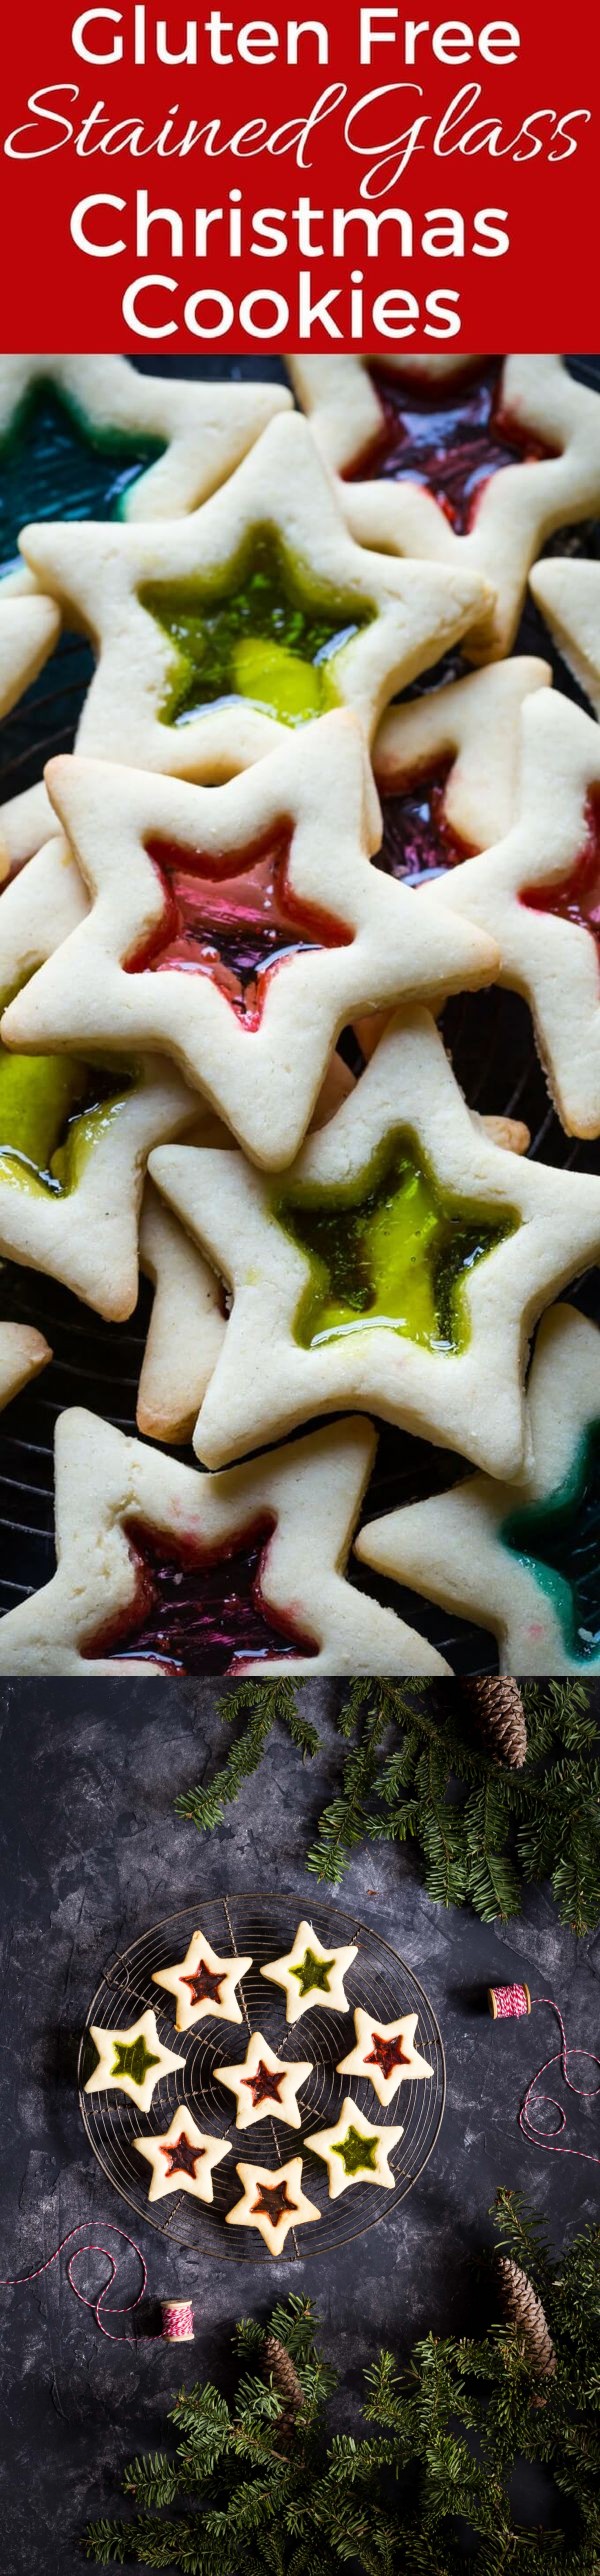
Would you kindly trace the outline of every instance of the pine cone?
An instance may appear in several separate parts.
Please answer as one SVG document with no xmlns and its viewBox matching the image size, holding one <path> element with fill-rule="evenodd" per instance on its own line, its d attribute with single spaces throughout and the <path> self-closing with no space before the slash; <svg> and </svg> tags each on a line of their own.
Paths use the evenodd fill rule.
<svg viewBox="0 0 600 2576">
<path fill-rule="evenodd" d="M 288 2350 L 278 2337 L 270 2333 L 265 2338 L 263 2359 L 266 2376 L 270 2377 L 277 2392 L 284 2401 L 284 2414 L 281 2421 L 291 2423 L 303 2402 L 302 2388 L 295 2366 Z"/>
<path fill-rule="evenodd" d="M 554 2346 L 542 2304 L 525 2272 L 509 2257 L 499 2254 L 496 2259 L 501 2305 L 505 2319 L 516 2327 L 523 2344 L 526 2357 L 534 2374 L 542 2378 L 554 2375 L 557 2366 Z"/>
<path fill-rule="evenodd" d="M 527 1754 L 527 1735 L 523 1701 L 517 1683 L 511 1679 L 482 1678 L 464 1680 L 462 1687 L 468 1708 L 479 1731 L 490 1748 L 512 1767 L 521 1769 Z"/>
</svg>

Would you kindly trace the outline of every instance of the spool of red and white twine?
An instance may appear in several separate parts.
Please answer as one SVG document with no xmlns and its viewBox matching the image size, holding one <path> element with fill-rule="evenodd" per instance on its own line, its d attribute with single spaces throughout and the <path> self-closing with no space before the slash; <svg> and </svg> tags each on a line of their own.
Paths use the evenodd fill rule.
<svg viewBox="0 0 600 2576">
<path fill-rule="evenodd" d="M 162 2337 L 166 2342 L 187 2341 L 194 2341 L 194 2317 L 192 2304 L 187 2301 L 163 2301 L 162 2306 Z"/>
<path fill-rule="evenodd" d="M 490 2013 L 494 2019 L 519 2018 L 531 2012 L 531 1998 L 528 1986 L 516 1983 L 508 1986 L 488 1989 L 488 2002 Z"/>
<path fill-rule="evenodd" d="M 146 2334 L 114 2333 L 104 2320 L 104 2315 L 129 2316 L 138 2308 L 147 2288 L 147 2266 L 141 2249 L 129 2235 L 111 2222 L 106 2222 L 105 2231 L 117 2237 L 134 2252 L 141 2269 L 141 2283 L 134 2297 L 119 2306 L 106 2308 L 107 2299 L 118 2272 L 120 2260 L 105 2244 L 90 2240 L 73 2247 L 66 2266 L 67 2281 L 76 2298 L 92 2315 L 99 2331 L 106 2339 L 130 2343 L 160 2339 L 169 2343 L 194 2340 L 194 2316 L 191 2301 L 164 2300 L 161 2304 L 162 2329 L 160 2338 Z M 108 2278 L 96 2297 L 88 2298 L 77 2284 L 73 2269 L 80 2259 L 100 2254 L 109 2265 Z M 33 2284 L 51 2268 L 74 2238 L 80 2235 L 85 2222 L 79 2222 L 60 2242 L 49 2258 L 29 2273 L 0 2280 L 0 2287 L 20 2288 Z"/>
<path fill-rule="evenodd" d="M 538 2069 L 529 2084 L 519 2110 L 519 2126 L 528 2142 L 547 2151 L 568 2155 L 600 2165 L 600 2156 L 584 2149 L 559 2143 L 567 2123 L 567 2111 L 552 2093 L 539 2089 L 542 2077 L 556 2065 L 560 2065 L 563 2081 L 568 2091 L 590 2101 L 600 2096 L 600 2080 L 590 2087 L 577 2084 L 569 2073 L 569 2059 L 584 2058 L 600 2070 L 600 2057 L 593 2052 L 568 2045 L 562 2014 L 554 1999 L 541 1995 L 531 1996 L 528 1985 L 516 1983 L 502 1987 L 488 1989 L 488 2006 L 494 2020 L 512 2020 L 529 2016 L 533 2005 L 547 2006 L 554 2014 L 560 2029 L 560 2046 Z M 537 2123 L 532 2106 L 536 2104 L 545 2104 L 558 2115 L 556 2127 L 549 2131 Z"/>
</svg>

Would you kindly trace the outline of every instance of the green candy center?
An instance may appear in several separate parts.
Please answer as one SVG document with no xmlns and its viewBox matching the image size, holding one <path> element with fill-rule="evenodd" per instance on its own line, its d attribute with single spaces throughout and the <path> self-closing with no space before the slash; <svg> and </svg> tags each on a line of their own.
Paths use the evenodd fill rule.
<svg viewBox="0 0 600 2576">
<path fill-rule="evenodd" d="M 442 1194 L 433 1173 L 407 1134 L 395 1132 L 383 1139 L 367 1168 L 350 1181 L 331 1190 L 308 1182 L 273 1197 L 276 1219 L 308 1259 L 312 1277 L 301 1298 L 295 1321 L 296 1339 L 307 1348 L 338 1340 L 342 1335 L 381 1324 L 430 1349 L 455 1353 L 465 1348 L 471 1332 L 465 1290 L 474 1267 L 514 1231 L 519 1219 L 511 1209 L 499 1221 L 491 1208 Z"/>
<path fill-rule="evenodd" d="M 103 520 L 126 515 L 128 491 L 148 466 L 164 453 L 164 440 L 93 423 L 69 393 L 59 392 L 43 380 L 30 388 L 19 406 L 6 436 L 0 442 L 0 563 L 5 568 L 18 561 L 17 540 L 23 523 L 62 519 Z"/>
<path fill-rule="evenodd" d="M 126 2076 L 137 2086 L 142 2087 L 149 2069 L 160 2064 L 159 2057 L 148 2050 L 144 2035 L 139 2035 L 132 2043 L 115 2043 L 111 2075 L 116 2078 Z"/>
<path fill-rule="evenodd" d="M 338 657 L 376 612 L 361 599 L 337 596 L 329 587 L 316 588 L 302 564 L 295 561 L 269 527 L 252 531 L 233 561 L 209 584 L 196 577 L 173 584 L 153 582 L 140 591 L 141 604 L 159 623 L 174 649 L 170 679 L 161 712 L 164 723 L 184 725 L 208 706 L 242 698 L 282 724 L 294 728 L 338 705 Z"/>
<path fill-rule="evenodd" d="M 375 2161 L 378 2143 L 377 2137 L 370 2139 L 363 2136 L 354 2126 L 350 2126 L 343 2142 L 333 2146 L 332 2151 L 342 2161 L 346 2175 L 353 2175 L 362 2170 L 371 2171 L 375 2170 Z"/>
<path fill-rule="evenodd" d="M 8 1182 L 34 1195 L 63 1197 L 78 1186 L 89 1153 L 120 1113 L 135 1079 L 135 1068 L 120 1069 L 121 1090 L 114 1091 L 115 1071 L 71 1056 L 20 1055 L 0 1046 L 0 1183 Z M 0 996 L 0 1011 L 6 1007 L 11 995 Z"/>
<path fill-rule="evenodd" d="M 530 1572 L 557 1613 L 568 1654 L 583 1666 L 600 1653 L 600 1420 L 590 1426 L 581 1443 L 571 1473 L 553 1495 L 543 1502 L 510 1515 L 501 1527 L 501 1540 Z"/>
<path fill-rule="evenodd" d="M 313 1989 L 328 1992 L 330 1975 L 335 1963 L 333 1959 L 327 1960 L 320 1960 L 309 1947 L 306 1951 L 302 1960 L 293 1966 L 291 1973 L 298 1980 L 302 1997 Z"/>
</svg>

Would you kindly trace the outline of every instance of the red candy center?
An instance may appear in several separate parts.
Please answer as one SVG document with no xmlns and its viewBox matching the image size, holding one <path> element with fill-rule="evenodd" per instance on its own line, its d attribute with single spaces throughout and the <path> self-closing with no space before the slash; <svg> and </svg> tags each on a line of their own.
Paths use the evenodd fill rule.
<svg viewBox="0 0 600 2576">
<path fill-rule="evenodd" d="M 201 1962 L 194 1973 L 183 1976 L 181 1982 L 188 1987 L 192 2004 L 196 2006 L 205 2000 L 220 2004 L 222 1987 L 225 1981 L 225 1972 L 218 1973 L 211 1970 L 206 1962 Z"/>
<path fill-rule="evenodd" d="M 257 2107 L 265 2100 L 280 2101 L 280 2090 L 283 2080 L 283 2072 L 277 2073 L 268 2069 L 264 2062 L 260 2061 L 254 2074 L 241 2079 L 244 2087 L 251 2090 L 253 2107 Z"/>
<path fill-rule="evenodd" d="M 371 2035 L 373 2044 L 371 2051 L 365 2060 L 365 2064 L 376 2064 L 387 2081 L 397 2066 L 409 2063 L 401 2037 L 386 2039 L 374 2030 Z"/>
<path fill-rule="evenodd" d="M 375 365 L 368 370 L 383 413 L 382 430 L 370 451 L 353 467 L 350 479 L 417 480 L 425 484 L 441 506 L 457 533 L 466 533 L 471 525 L 484 487 L 494 474 L 512 463 L 534 463 L 555 452 L 502 410 L 502 361 L 496 361 L 477 372 L 476 377 L 451 390 L 405 382 Z"/>
<path fill-rule="evenodd" d="M 539 912 L 552 914 L 587 929 L 595 940 L 600 958 L 600 788 L 596 788 L 588 796 L 585 809 L 586 839 L 582 850 L 568 876 L 548 885 L 527 887 L 521 890 L 520 900 L 526 908 Z"/>
<path fill-rule="evenodd" d="M 434 872 L 441 871 L 473 854 L 468 844 L 458 839 L 447 822 L 445 810 L 446 787 L 453 761 L 449 759 L 434 770 L 418 772 L 399 780 L 397 789 L 381 790 L 384 829 L 382 847 L 377 863 L 385 872 L 415 885 Z"/>
<path fill-rule="evenodd" d="M 204 2149 L 194 2145 L 185 2132 L 182 2132 L 178 2140 L 170 2145 L 161 2145 L 161 2152 L 165 2160 L 167 2177 L 170 2177 L 179 2172 L 186 2174 L 194 2181 L 196 2177 L 196 2166 L 205 2153 Z"/>
<path fill-rule="evenodd" d="M 147 850 L 162 886 L 164 902 L 163 919 L 125 963 L 129 973 L 174 971 L 207 977 L 218 987 L 247 1031 L 255 1031 L 260 1025 L 270 974 L 289 957 L 305 951 L 349 944 L 353 933 L 321 909 L 298 900 L 288 881 L 290 837 L 282 834 L 231 859 L 229 867 L 213 869 L 204 854 L 185 851 L 160 841 L 150 841 Z"/>
<path fill-rule="evenodd" d="M 253 2214 L 266 2215 L 275 2227 L 286 2212 L 294 2211 L 297 2207 L 288 2196 L 287 2181 L 284 2180 L 273 2185 L 257 2184 L 257 2200 L 252 2204 Z"/>
<path fill-rule="evenodd" d="M 275 1614 L 264 1606 L 261 1590 L 261 1574 L 267 1546 L 275 1525 L 273 1517 L 265 1514 L 248 1528 L 241 1538 L 219 1548 L 203 1550 L 196 1541 L 182 1535 L 177 1542 L 133 1519 L 125 1527 L 136 1574 L 136 1593 L 126 1612 L 87 1642 L 85 1656 L 111 1655 L 118 1663 L 133 1658 L 157 1665 L 165 1672 L 195 1676 L 239 1674 L 250 1661 L 313 1656 L 319 1646 L 301 1631 L 292 1613 Z"/>
</svg>

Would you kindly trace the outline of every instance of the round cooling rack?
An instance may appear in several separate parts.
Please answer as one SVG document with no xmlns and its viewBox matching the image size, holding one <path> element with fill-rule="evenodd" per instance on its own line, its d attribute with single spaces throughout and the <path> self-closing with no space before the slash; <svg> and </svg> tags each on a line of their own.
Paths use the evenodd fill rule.
<svg viewBox="0 0 600 2576">
<path fill-rule="evenodd" d="M 50 1579 L 55 1569 L 53 1439 L 56 1417 L 69 1406 L 83 1405 L 126 1432 L 136 1433 L 135 1406 L 152 1301 L 149 1285 L 143 1280 L 138 1307 L 125 1326 L 106 1324 L 65 1289 L 38 1273 L 6 1262 L 0 1279 L 0 1314 L 42 1331 L 54 1354 L 52 1366 L 32 1388 L 26 1388 L 2 1417 L 0 1448 L 0 1615 Z M 600 1171 L 600 1146 L 567 1138 L 552 1106 L 534 1045 L 530 1013 L 519 997 L 495 986 L 490 992 L 457 996 L 443 1015 L 442 1027 L 457 1079 L 472 1110 L 523 1119 L 531 1134 L 530 1158 L 558 1167 Z M 50 756 L 70 748 L 93 664 L 89 648 L 78 636 L 66 635 L 35 685 L 0 727 L 0 800 L 6 800 L 34 783 Z M 493 1636 L 378 1576 L 351 1558 L 347 1578 L 404 1618 L 444 1655 L 456 1676 L 498 1672 L 498 1651 Z M 377 1463 L 363 1508 L 369 1521 L 442 1488 L 464 1473 L 464 1460 L 395 1429 L 380 1427 Z M 285 379 L 283 363 L 274 358 L 163 360 L 152 358 L 139 362 L 140 372 L 212 379 L 219 377 Z M 543 657 L 552 667 L 555 686 L 579 705 L 586 702 L 555 648 L 532 598 L 528 599 L 514 651 Z M 600 527 L 589 524 L 556 532 L 543 552 L 599 557 Z M 572 1284 L 564 1294 L 600 1324 L 599 1270 Z M 409 696 L 434 688 L 468 667 L 458 652 L 407 691 Z M 600 356 L 569 359 L 574 375 L 600 393 Z M 392 860 L 397 823 L 393 797 L 385 805 L 385 836 Z M 65 513 L 70 508 L 63 468 L 57 459 L 57 489 Z M 177 1453 L 194 1465 L 191 1449 Z M 360 1060 L 346 1048 L 356 1072 Z"/>
<path fill-rule="evenodd" d="M 311 1911 L 312 1927 L 325 1950 L 354 1943 L 358 1954 L 344 1980 L 349 2008 L 345 2014 L 314 2008 L 288 2029 L 284 1993 L 261 1977 L 260 1966 L 290 1950 L 301 1912 L 300 1899 L 251 1893 L 207 1899 L 157 1924 L 109 1963 L 92 2003 L 80 2048 L 78 2073 L 80 2108 L 87 2136 L 104 2173 L 121 2198 L 159 2233 L 204 2258 L 271 2263 L 272 2258 L 255 2229 L 228 2231 L 224 2218 L 241 2194 L 237 2161 L 275 2168 L 301 2153 L 304 2161 L 303 2188 L 321 2211 L 320 2225 L 291 2232 L 279 2260 L 300 2262 L 354 2240 L 390 2216 L 413 2188 L 434 2150 L 444 2112 L 446 2081 L 443 2045 L 436 2015 L 414 1973 L 391 1946 L 358 1919 L 340 1909 L 317 1907 Z M 185 2058 L 185 2070 L 160 2081 L 147 2115 L 115 2091 L 88 2095 L 83 2088 L 96 2060 L 89 2025 L 127 2028 L 148 2007 L 154 2008 L 161 2042 Z M 175 2033 L 175 2005 L 153 1981 L 153 1974 L 185 1956 L 194 1931 L 201 1930 L 219 1956 L 242 1952 L 253 1960 L 239 1988 L 244 2026 L 204 2018 L 188 2032 Z M 237 2131 L 231 2094 L 216 2080 L 218 2067 L 244 2058 L 250 2034 L 258 2029 L 283 2060 L 313 2059 L 312 2073 L 300 2090 L 301 2130 L 267 2117 L 248 2130 Z M 230 2143 L 231 2153 L 213 2172 L 214 2202 L 207 2206 L 182 2191 L 148 2206 L 148 2165 L 134 2150 L 135 2137 L 162 2134 L 183 2101 L 201 2128 Z M 394 2190 L 357 2185 L 330 2202 L 324 2163 L 310 2154 L 311 2133 L 334 2124 L 347 2094 L 376 2126 L 403 2125 L 403 2135 L 391 2155 Z M 433 2069 L 431 2078 L 402 2083 L 392 2105 L 382 2109 L 369 2081 L 336 2073 L 337 2061 L 352 2048 L 354 2007 L 360 2006 L 383 2023 L 417 2012 L 416 2044 Z"/>
</svg>

